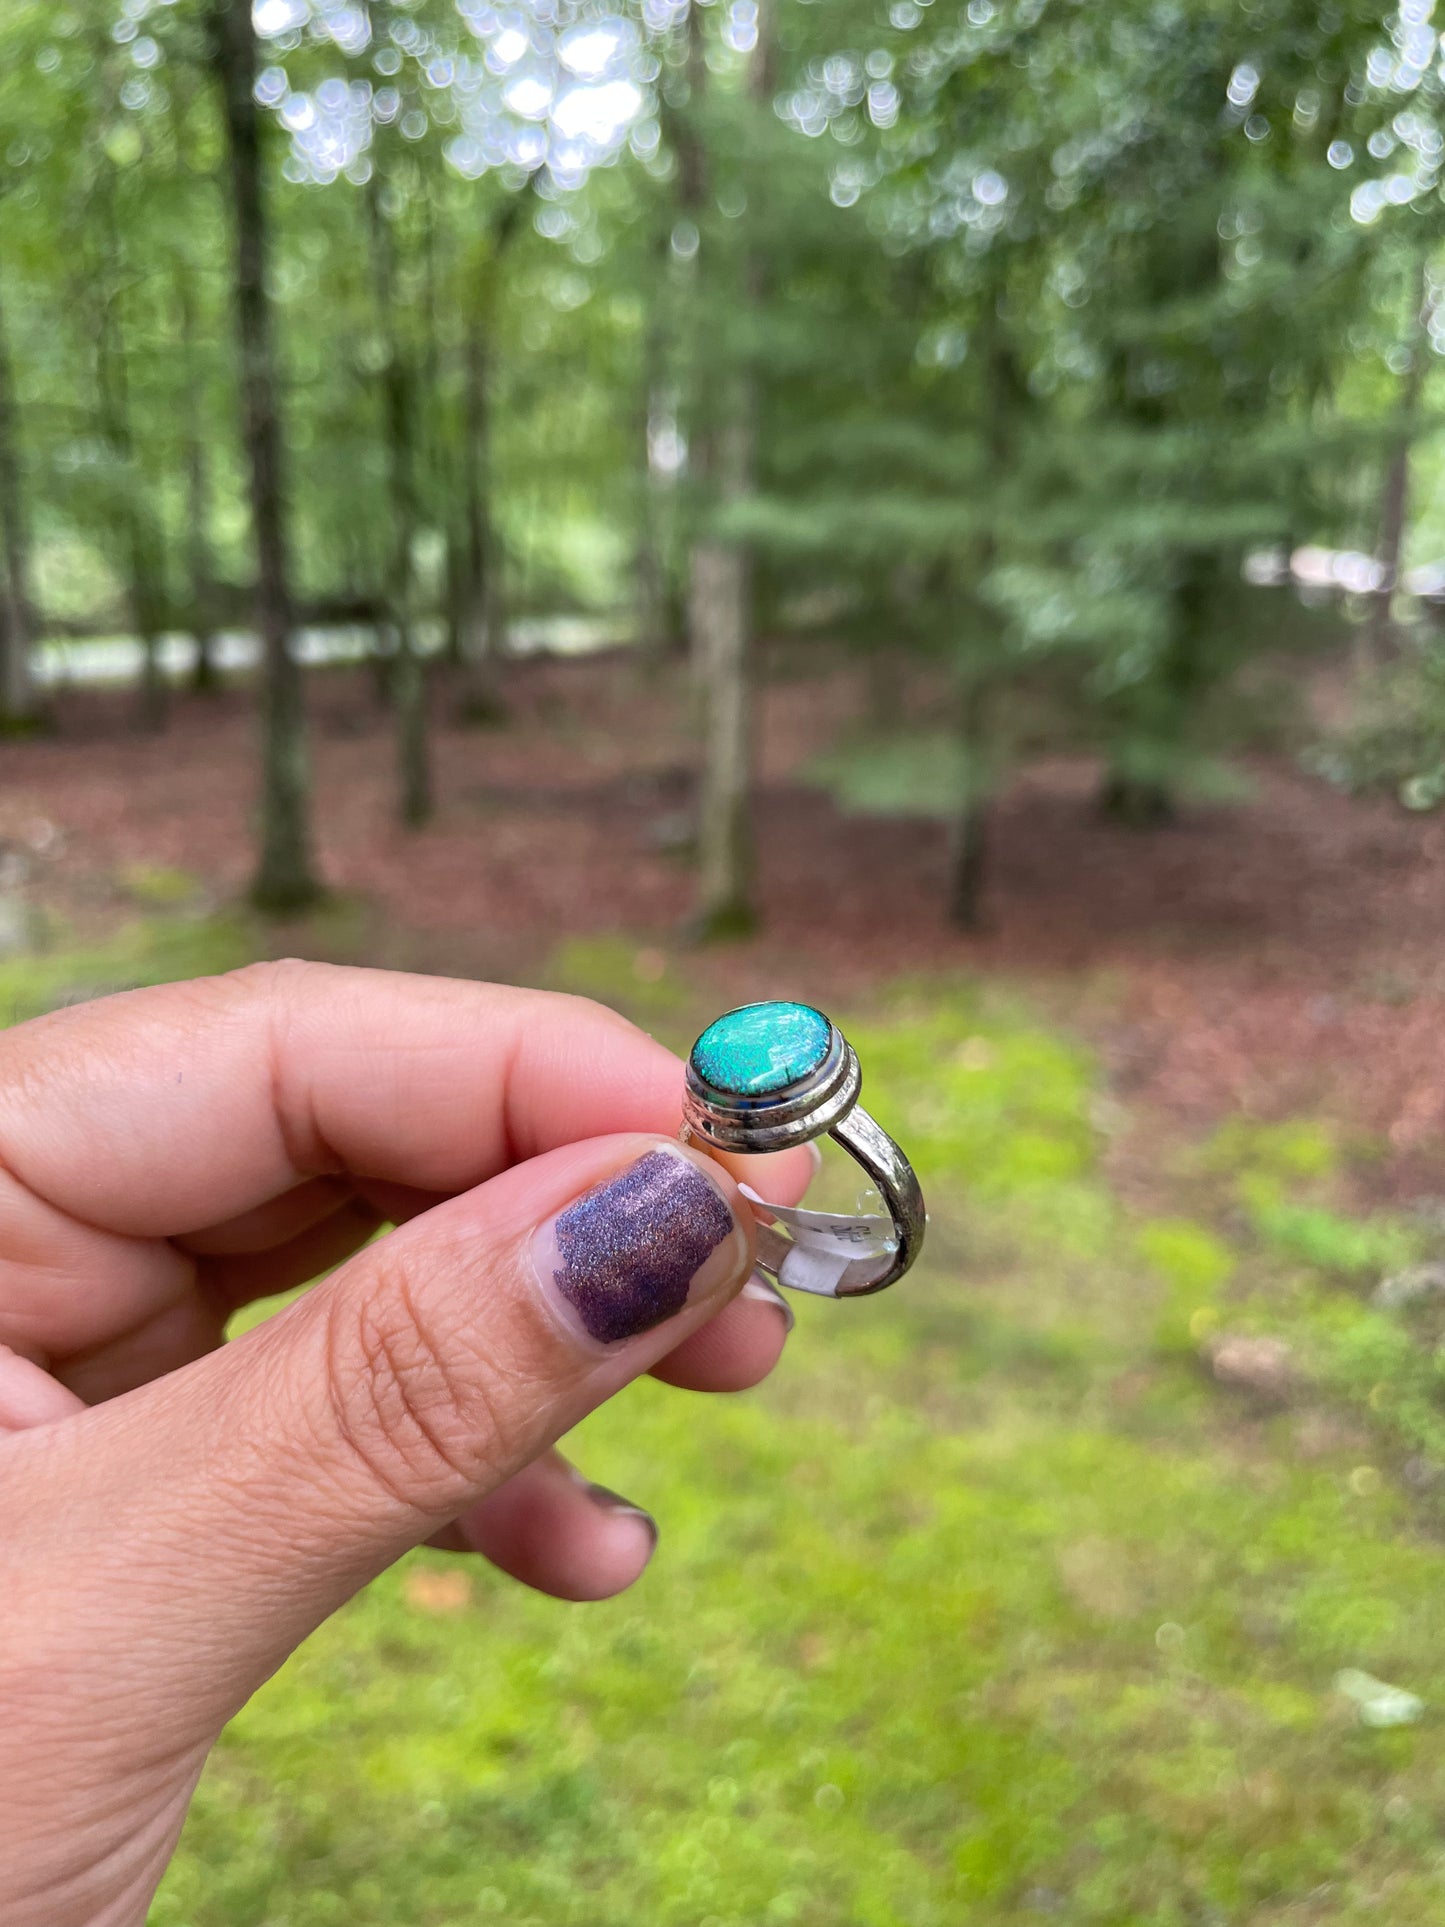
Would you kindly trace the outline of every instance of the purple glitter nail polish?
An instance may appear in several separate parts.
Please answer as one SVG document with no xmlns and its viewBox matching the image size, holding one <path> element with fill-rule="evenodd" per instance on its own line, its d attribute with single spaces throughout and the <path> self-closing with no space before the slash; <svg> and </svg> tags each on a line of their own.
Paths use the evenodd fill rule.
<svg viewBox="0 0 1445 1927">
<path fill-rule="evenodd" d="M 593 1338 L 610 1344 L 654 1327 L 683 1308 L 696 1272 L 735 1229 L 733 1216 L 716 1188 L 682 1155 L 656 1149 L 567 1208 L 555 1220 L 555 1283 Z"/>
</svg>

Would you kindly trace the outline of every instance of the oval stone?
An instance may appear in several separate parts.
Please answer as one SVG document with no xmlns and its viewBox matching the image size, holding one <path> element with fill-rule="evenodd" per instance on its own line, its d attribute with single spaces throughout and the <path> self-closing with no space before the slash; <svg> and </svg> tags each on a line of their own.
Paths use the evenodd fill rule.
<svg viewBox="0 0 1445 1927">
<path fill-rule="evenodd" d="M 728 1095 L 754 1097 L 779 1091 L 815 1072 L 827 1056 L 832 1031 L 828 1019 L 811 1007 L 799 1003 L 779 1001 L 748 1005 L 716 1019 L 697 1039 L 690 1057 L 697 1075 L 714 1090 Z"/>
</svg>

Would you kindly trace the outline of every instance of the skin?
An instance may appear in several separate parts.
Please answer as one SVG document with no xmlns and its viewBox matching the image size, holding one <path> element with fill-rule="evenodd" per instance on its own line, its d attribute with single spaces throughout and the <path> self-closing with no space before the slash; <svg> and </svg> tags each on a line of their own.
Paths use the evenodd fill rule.
<svg viewBox="0 0 1445 1927">
<path fill-rule="evenodd" d="M 753 1220 L 731 1177 L 704 1159 L 739 1227 L 700 1272 L 692 1303 L 657 1329 L 604 1349 L 563 1316 L 530 1259 L 537 1228 L 585 1190 L 677 1133 L 681 1084 L 679 1060 L 614 1014 L 577 998 L 292 962 L 110 998 L 18 1027 L 0 1038 L 0 1654 L 0 1927 L 138 1927 L 175 1844 L 203 1759 L 224 1723 L 315 1626 L 400 1554 L 425 1541 L 484 1556 L 526 1584 L 574 1601 L 613 1595 L 640 1575 L 654 1544 L 647 1518 L 598 1498 L 553 1447 L 583 1415 L 645 1371 L 694 1391 L 737 1390 L 761 1380 L 780 1355 L 787 1324 L 778 1304 L 738 1293 L 751 1272 Z M 745 1172 L 755 1189 L 784 1203 L 800 1196 L 813 1167 L 806 1151 Z M 325 1280 L 240 1340 L 221 1342 L 235 1309 L 327 1273 Z"/>
</svg>

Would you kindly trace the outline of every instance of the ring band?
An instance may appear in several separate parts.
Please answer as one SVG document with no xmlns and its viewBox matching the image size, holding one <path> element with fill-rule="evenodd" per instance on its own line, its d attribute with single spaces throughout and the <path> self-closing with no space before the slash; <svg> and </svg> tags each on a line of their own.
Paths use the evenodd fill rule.
<svg viewBox="0 0 1445 1927">
<path fill-rule="evenodd" d="M 715 1020 L 695 1041 L 687 1066 L 681 1137 L 708 1150 L 754 1155 L 794 1148 L 828 1134 L 851 1154 L 879 1192 L 889 1216 L 846 1216 L 767 1203 L 746 1185 L 741 1188 L 759 1212 L 758 1266 L 782 1287 L 835 1298 L 869 1295 L 893 1284 L 911 1267 L 922 1245 L 927 1213 L 916 1177 L 904 1152 L 858 1104 L 862 1078 L 856 1054 L 836 1025 L 809 1005 L 769 1001 L 740 1007 Z"/>
</svg>

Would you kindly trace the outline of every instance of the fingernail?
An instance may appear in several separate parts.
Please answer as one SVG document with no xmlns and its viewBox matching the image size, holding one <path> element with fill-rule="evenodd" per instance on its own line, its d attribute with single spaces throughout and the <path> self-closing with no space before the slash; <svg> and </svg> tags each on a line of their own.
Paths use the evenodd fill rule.
<svg viewBox="0 0 1445 1927">
<path fill-rule="evenodd" d="M 649 1512 L 612 1490 L 584 1480 L 588 1496 L 595 1505 L 610 1514 L 631 1516 L 640 1521 L 649 1533 L 654 1549 L 659 1535 L 657 1523 Z"/>
<path fill-rule="evenodd" d="M 821 1146 L 816 1140 L 810 1140 L 807 1145 L 813 1164 L 814 1174 L 821 1170 L 823 1163 L 823 1154 Z"/>
<path fill-rule="evenodd" d="M 795 1316 L 792 1308 L 785 1297 L 760 1273 L 754 1273 L 748 1280 L 740 1293 L 740 1297 L 768 1304 L 781 1314 L 784 1322 L 785 1335 L 791 1333 L 795 1325 Z"/>
<path fill-rule="evenodd" d="M 602 1343 L 616 1343 L 645 1332 L 677 1314 L 690 1300 L 710 1295 L 735 1279 L 745 1261 L 746 1241 L 721 1190 L 682 1151 L 658 1147 L 579 1198 L 539 1231 L 535 1251 L 536 1269 L 591 1338 Z"/>
</svg>

